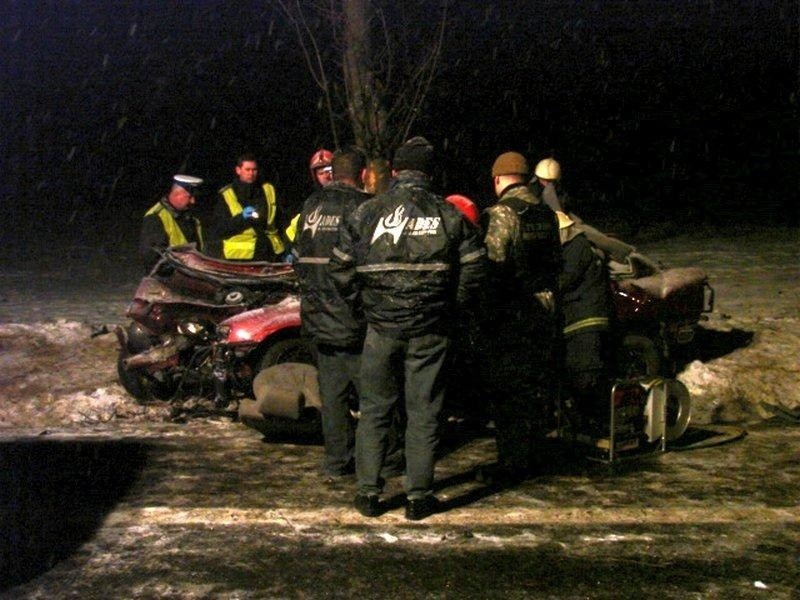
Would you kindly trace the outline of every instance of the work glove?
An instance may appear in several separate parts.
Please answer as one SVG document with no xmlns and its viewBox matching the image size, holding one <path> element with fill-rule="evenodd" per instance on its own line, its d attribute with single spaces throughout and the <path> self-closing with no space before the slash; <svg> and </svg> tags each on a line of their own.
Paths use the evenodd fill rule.
<svg viewBox="0 0 800 600">
<path fill-rule="evenodd" d="M 534 294 L 536 299 L 548 314 L 555 314 L 555 297 L 552 291 L 546 290 Z"/>
<path fill-rule="evenodd" d="M 242 215 L 244 219 L 259 219 L 259 214 L 253 206 L 247 206 L 242 210 Z"/>
<path fill-rule="evenodd" d="M 296 256 L 291 252 L 286 252 L 282 257 L 283 262 L 290 264 L 294 263 L 296 259 Z"/>
</svg>

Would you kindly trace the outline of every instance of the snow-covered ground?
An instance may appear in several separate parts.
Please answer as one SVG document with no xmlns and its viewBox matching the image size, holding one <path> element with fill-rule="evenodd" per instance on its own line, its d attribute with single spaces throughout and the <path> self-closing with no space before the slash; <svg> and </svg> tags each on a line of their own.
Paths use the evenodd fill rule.
<svg viewBox="0 0 800 600">
<path fill-rule="evenodd" d="M 164 405 L 141 406 L 130 398 L 115 380 L 116 338 L 111 334 L 90 337 L 97 329 L 124 321 L 124 310 L 142 273 L 137 260 L 111 261 L 87 250 L 27 263 L 6 263 L 0 267 L 0 427 L 45 428 L 84 426 L 98 423 L 163 420 L 169 413 Z M 747 421 L 768 417 L 776 406 L 791 410 L 800 408 L 800 232 L 795 229 L 772 229 L 737 233 L 691 234 L 640 245 L 641 251 L 671 266 L 697 266 L 705 269 L 716 292 L 715 310 L 704 325 L 697 359 L 689 363 L 679 377 L 689 388 L 694 400 L 694 422 Z"/>
</svg>

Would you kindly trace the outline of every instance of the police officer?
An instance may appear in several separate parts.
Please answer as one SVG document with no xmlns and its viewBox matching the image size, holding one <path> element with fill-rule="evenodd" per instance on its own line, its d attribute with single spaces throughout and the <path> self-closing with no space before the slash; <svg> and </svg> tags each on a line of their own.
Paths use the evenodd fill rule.
<svg viewBox="0 0 800 600">
<path fill-rule="evenodd" d="M 160 251 L 168 247 L 192 243 L 196 244 L 198 250 L 203 251 L 203 239 L 200 221 L 190 211 L 195 203 L 196 188 L 202 184 L 204 180 L 193 176 L 178 174 L 173 177 L 170 191 L 144 214 L 140 235 L 139 254 L 148 273 L 158 261 L 160 257 Z"/>
<path fill-rule="evenodd" d="M 383 512 L 379 497 L 383 486 L 380 474 L 385 454 L 393 406 L 404 404 L 407 420 L 405 435 L 406 461 L 406 519 L 420 520 L 439 510 L 438 499 L 433 495 L 434 455 L 439 437 L 438 420 L 446 390 L 441 370 L 446 358 L 455 306 L 475 292 L 483 275 L 485 251 L 481 246 L 475 229 L 449 204 L 430 190 L 434 151 L 425 137 L 413 137 L 395 152 L 392 181 L 389 190 L 362 204 L 344 222 L 330 261 L 332 277 L 343 296 L 363 305 L 368 324 L 360 373 L 362 389 L 359 421 L 356 434 L 356 470 L 358 486 L 354 507 L 365 516 L 375 517 Z"/>
<path fill-rule="evenodd" d="M 266 261 L 276 261 L 283 260 L 287 247 L 279 228 L 281 217 L 274 186 L 270 183 L 259 184 L 259 168 L 254 154 L 245 153 L 237 158 L 235 169 L 236 179 L 219 191 L 219 199 L 214 208 L 213 221 L 213 237 L 211 253 L 229 260 Z"/>
<path fill-rule="evenodd" d="M 498 202 L 485 211 L 486 227 L 485 241 L 490 265 L 490 284 L 486 287 L 485 312 L 490 320 L 489 327 L 480 340 L 486 344 L 487 368 L 486 379 L 493 391 L 493 411 L 496 429 L 498 460 L 497 468 L 480 470 L 478 478 L 488 483 L 503 485 L 516 483 L 531 475 L 537 466 L 543 432 L 541 424 L 550 394 L 550 377 L 555 339 L 555 316 L 536 298 L 551 298 L 556 289 L 560 258 L 558 228 L 555 214 L 525 186 L 530 167 L 524 157 L 517 152 L 506 152 L 496 159 L 492 168 L 493 183 Z"/>
<path fill-rule="evenodd" d="M 311 336 L 316 346 L 319 387 L 322 400 L 322 417 L 325 451 L 323 473 L 332 479 L 354 472 L 354 428 L 349 402 L 352 394 L 358 391 L 358 373 L 366 324 L 360 311 L 355 312 L 339 294 L 328 273 L 328 264 L 331 251 L 337 239 L 340 222 L 371 196 L 360 190 L 361 174 L 366 162 L 363 152 L 353 146 L 338 151 L 332 156 L 333 182 L 316 190 L 305 202 L 300 213 L 297 238 L 293 249 L 295 270 L 301 282 L 301 316 L 304 332 Z"/>
</svg>

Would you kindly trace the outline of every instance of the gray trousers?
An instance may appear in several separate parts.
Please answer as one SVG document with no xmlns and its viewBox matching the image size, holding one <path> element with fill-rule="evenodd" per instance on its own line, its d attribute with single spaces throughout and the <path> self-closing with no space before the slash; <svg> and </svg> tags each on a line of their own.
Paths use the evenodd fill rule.
<svg viewBox="0 0 800 600">
<path fill-rule="evenodd" d="M 389 432 L 395 406 L 404 405 L 407 419 L 405 435 L 406 469 L 405 489 L 409 498 L 419 498 L 432 492 L 436 448 L 439 440 L 439 417 L 443 404 L 445 391 L 442 370 L 449 343 L 448 337 L 437 334 L 429 334 L 402 340 L 380 335 L 370 326 L 367 331 L 362 358 L 360 375 L 361 387 L 360 417 L 356 435 L 356 468 L 359 490 L 361 494 L 376 494 L 382 491 L 381 471 L 386 456 Z"/>
<path fill-rule="evenodd" d="M 324 461 L 322 470 L 326 475 L 339 476 L 353 471 L 355 428 L 354 420 L 350 413 L 350 400 L 357 397 L 361 354 L 360 350 L 350 350 L 321 345 L 317 345 L 318 379 L 322 404 L 322 422 L 325 445 Z"/>
</svg>

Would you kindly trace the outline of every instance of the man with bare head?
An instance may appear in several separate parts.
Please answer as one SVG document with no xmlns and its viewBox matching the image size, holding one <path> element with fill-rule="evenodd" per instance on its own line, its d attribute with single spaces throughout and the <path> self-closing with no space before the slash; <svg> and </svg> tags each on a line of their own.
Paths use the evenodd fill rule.
<svg viewBox="0 0 800 600">
<path fill-rule="evenodd" d="M 271 183 L 259 184 L 259 167 L 254 154 L 244 153 L 237 158 L 235 169 L 236 179 L 230 184 L 222 188 L 219 193 L 220 198 L 215 207 L 213 217 L 213 238 L 210 245 L 210 253 L 229 260 L 264 261 L 281 261 L 286 251 L 286 244 L 279 230 L 280 215 L 275 189 Z"/>
</svg>

